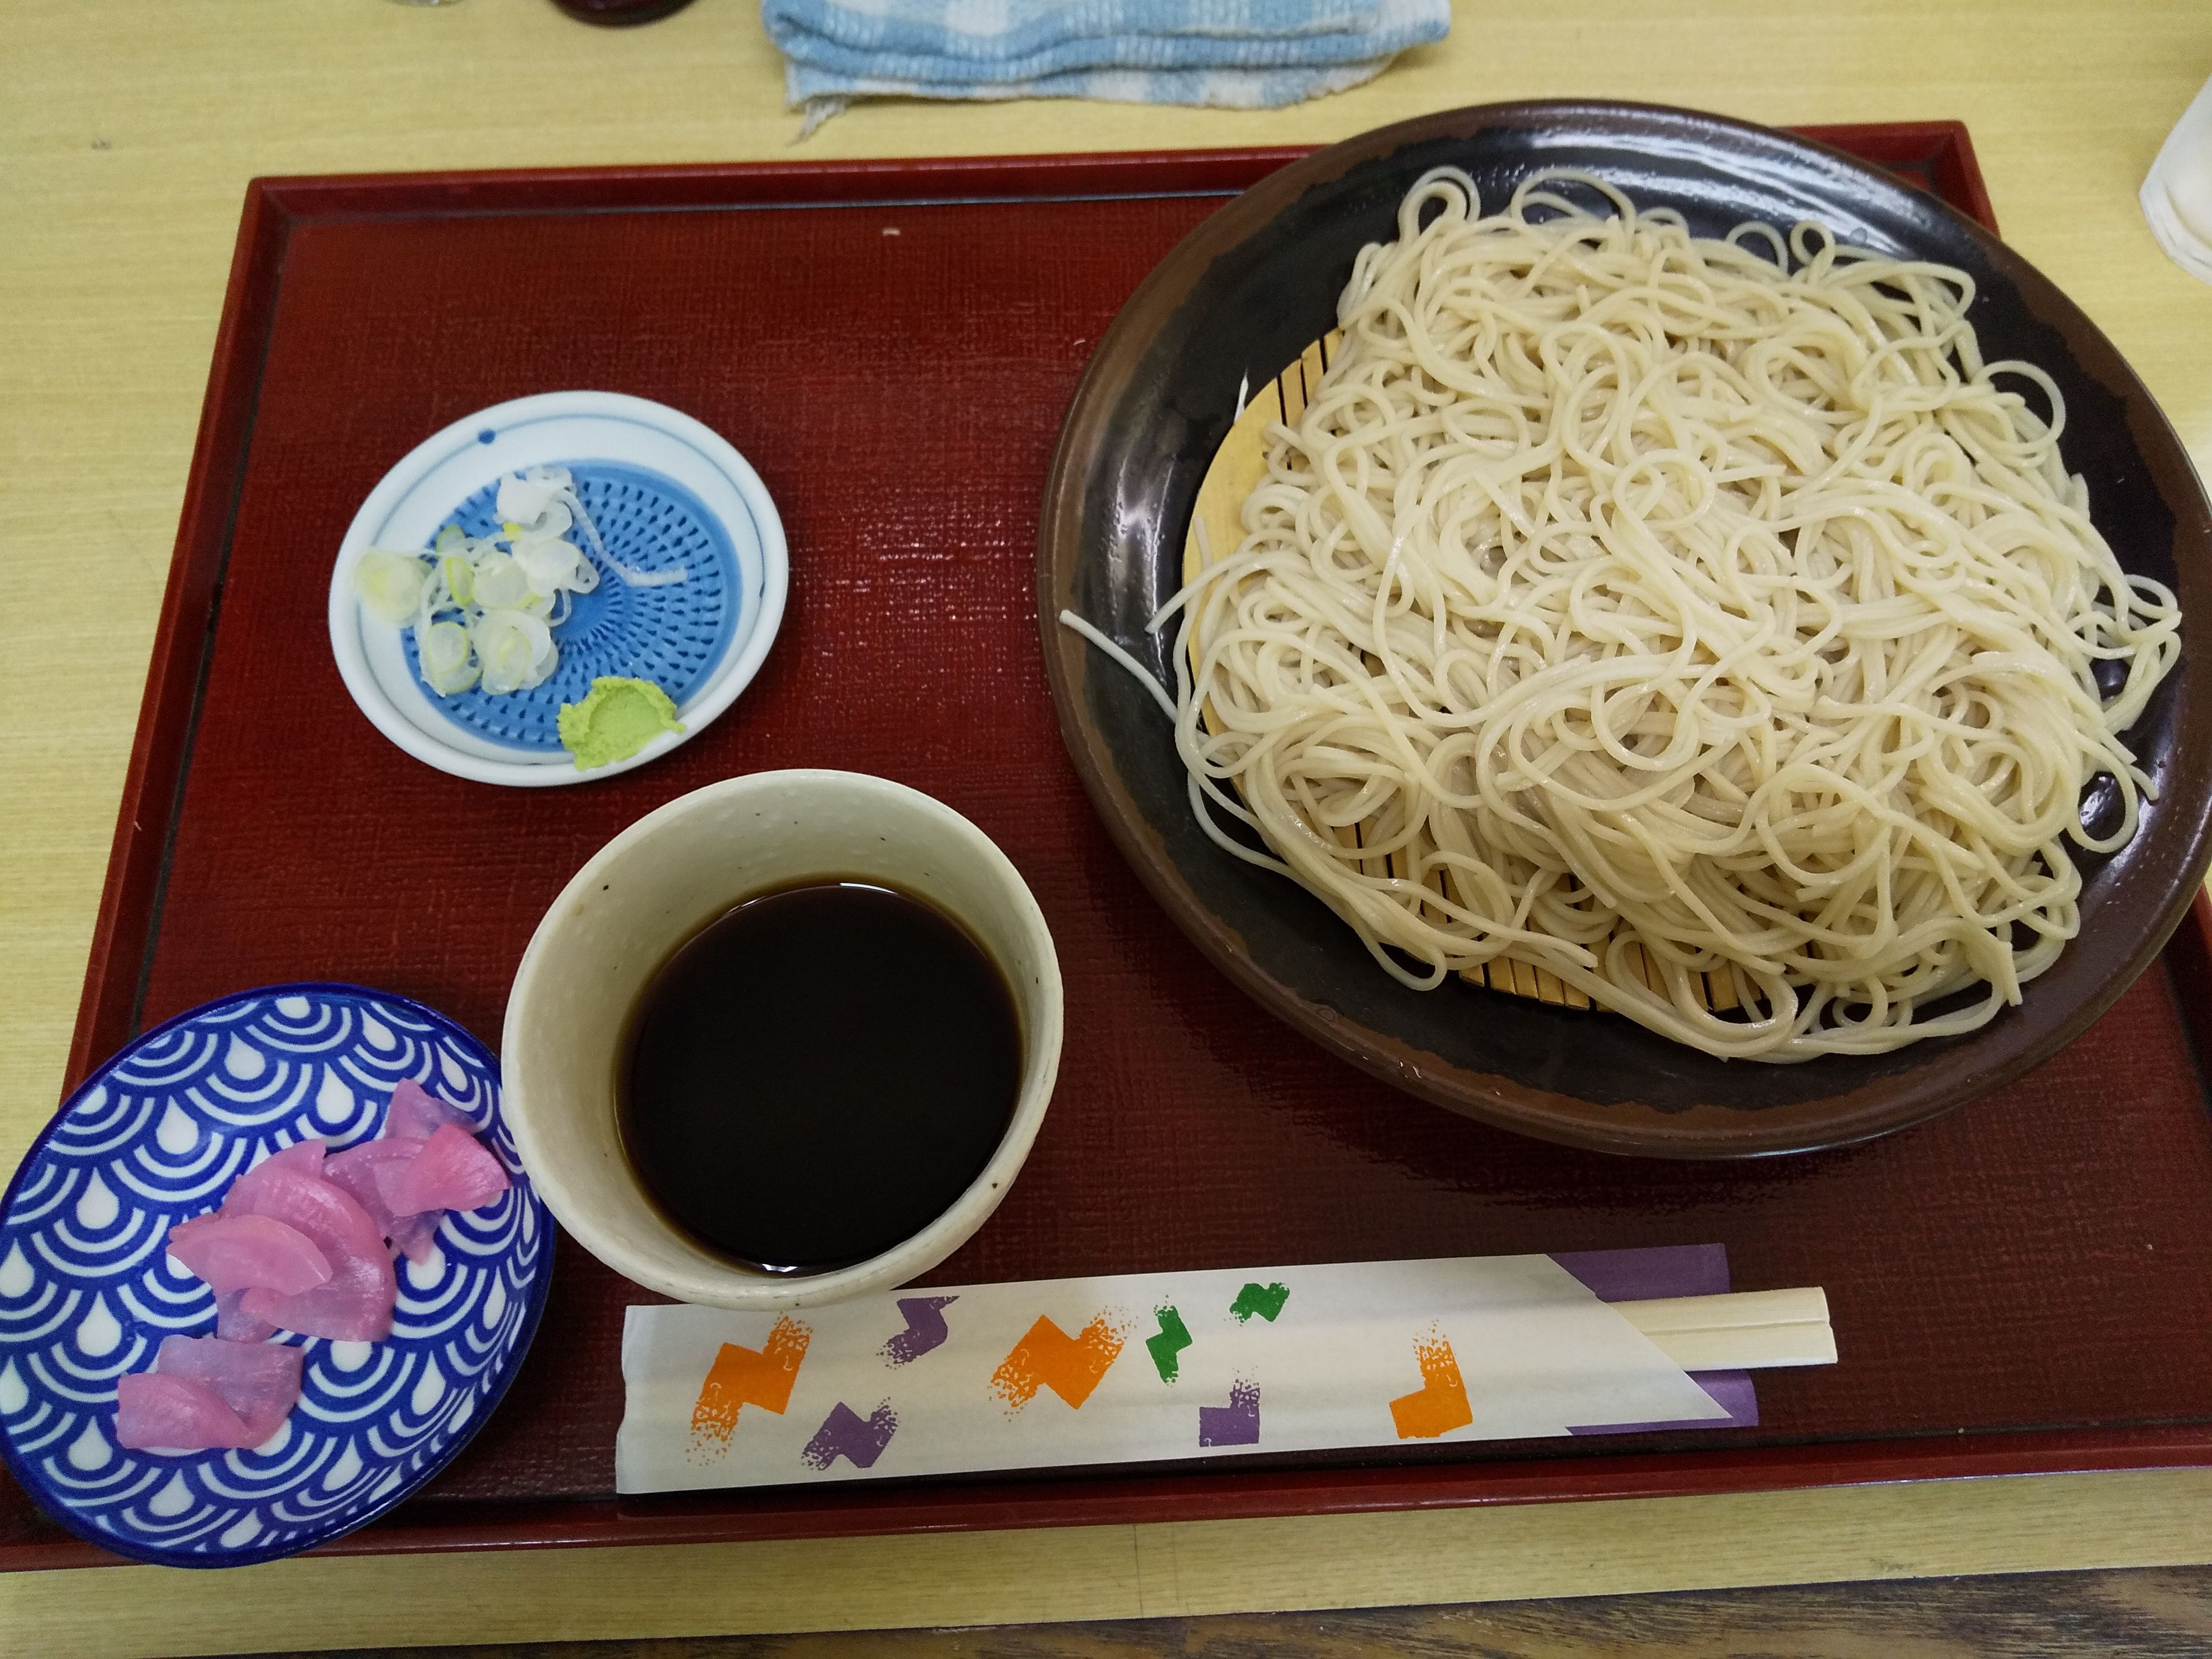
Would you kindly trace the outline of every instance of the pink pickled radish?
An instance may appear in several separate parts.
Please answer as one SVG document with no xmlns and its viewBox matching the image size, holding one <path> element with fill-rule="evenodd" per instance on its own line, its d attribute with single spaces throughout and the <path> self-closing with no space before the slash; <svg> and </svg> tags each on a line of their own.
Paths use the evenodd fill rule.
<svg viewBox="0 0 2212 1659">
<path fill-rule="evenodd" d="M 427 1143 L 427 1139 L 381 1138 L 360 1143 L 327 1158 L 323 1173 L 354 1198 L 388 1238 L 395 1216 L 386 1194 L 398 1176 L 398 1166 L 411 1162 Z"/>
<path fill-rule="evenodd" d="M 488 1203 L 509 1187 L 508 1178 L 495 1157 L 466 1131 L 450 1124 L 441 1127 L 427 1139 L 416 1158 L 404 1165 L 390 1192 L 389 1203 L 396 1214 L 410 1214 L 443 1209 L 472 1210 Z"/>
<path fill-rule="evenodd" d="M 240 1308 L 245 1314 L 278 1328 L 338 1340 L 377 1341 L 391 1334 L 397 1291 L 390 1256 L 380 1250 L 378 1260 L 383 1270 L 380 1287 L 368 1273 L 349 1274 L 343 1270 L 331 1284 L 290 1297 L 264 1289 L 249 1289 L 240 1293 Z"/>
<path fill-rule="evenodd" d="M 283 1328 L 334 1340 L 374 1340 L 389 1334 L 398 1287 L 382 1232 L 361 1204 L 335 1182 L 322 1177 L 322 1143 L 313 1142 L 313 1174 L 305 1172 L 309 1161 L 296 1146 L 262 1162 L 234 1184 L 221 1212 L 269 1215 L 306 1235 L 326 1256 L 333 1271 L 328 1282 L 290 1296 L 261 1287 L 246 1290 L 240 1304 L 244 1312 Z"/>
<path fill-rule="evenodd" d="M 251 1193 L 254 1182 L 276 1179 L 288 1171 L 315 1177 L 320 1174 L 328 1144 L 320 1137 L 310 1137 L 274 1152 L 235 1180 L 222 1206 L 228 1209 L 242 1188 Z"/>
<path fill-rule="evenodd" d="M 446 1212 L 438 1210 L 396 1218 L 391 1236 L 392 1246 L 410 1261 L 420 1263 L 428 1260 L 434 1247 L 436 1235 Z"/>
<path fill-rule="evenodd" d="M 226 1407 L 234 1412 L 254 1437 L 247 1443 L 258 1445 L 276 1432 L 300 1398 L 304 1352 L 299 1346 L 230 1341 L 216 1338 L 171 1335 L 162 1341 L 156 1364 L 156 1374 L 210 1387 Z"/>
<path fill-rule="evenodd" d="M 220 1295 L 245 1288 L 261 1287 L 295 1295 L 329 1281 L 333 1271 L 326 1255 L 299 1230 L 266 1215 L 210 1213 L 173 1226 L 168 1236 L 168 1253 Z"/>
<path fill-rule="evenodd" d="M 425 1139 L 383 1138 L 364 1142 L 329 1158 L 324 1173 L 353 1195 L 379 1227 L 390 1247 L 417 1262 L 428 1259 L 443 1212 L 403 1214 L 394 1212 L 391 1198 L 404 1166 L 413 1161 L 428 1143 Z"/>
<path fill-rule="evenodd" d="M 432 1096 L 417 1083 L 407 1080 L 397 1085 L 389 1105 L 381 1133 L 386 1138 L 427 1140 L 441 1127 L 450 1125 L 466 1130 L 470 1127 L 467 1117 L 458 1109 Z"/>
<path fill-rule="evenodd" d="M 241 1288 L 229 1292 L 218 1294 L 216 1301 L 217 1315 L 216 1335 L 222 1340 L 242 1342 L 260 1342 L 276 1333 L 276 1326 L 245 1311 L 242 1303 L 248 1289 Z"/>
<path fill-rule="evenodd" d="M 465 1115 L 410 1081 L 395 1088 L 380 1137 L 331 1156 L 322 1139 L 307 1139 L 270 1155 L 234 1181 L 218 1211 L 179 1223 L 168 1231 L 169 1254 L 216 1292 L 216 1335 L 206 1338 L 173 1336 L 164 1340 L 154 1370 L 118 1378 L 115 1439 L 127 1448 L 182 1452 L 258 1447 L 276 1433 L 300 1398 L 303 1350 L 264 1340 L 281 1328 L 335 1340 L 375 1341 L 391 1334 L 398 1291 L 391 1252 L 427 1260 L 447 1209 L 477 1209 L 507 1190 L 511 1182 L 495 1158 L 476 1139 Z"/>
<path fill-rule="evenodd" d="M 246 1422 L 205 1383 L 144 1371 L 118 1378 L 115 1439 L 126 1449 L 182 1451 L 250 1448 L 268 1437 L 256 1437 Z"/>
</svg>

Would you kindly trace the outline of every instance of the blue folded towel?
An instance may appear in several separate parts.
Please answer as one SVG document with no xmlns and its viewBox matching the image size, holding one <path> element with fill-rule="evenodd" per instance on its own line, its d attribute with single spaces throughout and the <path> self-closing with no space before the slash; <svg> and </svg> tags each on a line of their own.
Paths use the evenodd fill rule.
<svg viewBox="0 0 2212 1659">
<path fill-rule="evenodd" d="M 787 102 L 808 110 L 808 131 L 857 96 L 889 95 L 991 100 L 1058 96 L 1247 108 L 1280 106 L 1358 84 L 1377 75 L 1401 50 L 1443 38 L 1450 24 L 1449 0 L 763 0 L 767 33 L 787 58 Z"/>
</svg>

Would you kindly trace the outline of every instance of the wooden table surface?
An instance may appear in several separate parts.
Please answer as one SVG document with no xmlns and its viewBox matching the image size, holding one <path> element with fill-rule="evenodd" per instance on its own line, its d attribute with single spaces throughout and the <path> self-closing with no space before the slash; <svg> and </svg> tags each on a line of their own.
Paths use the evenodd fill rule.
<svg viewBox="0 0 2212 1659">
<path fill-rule="evenodd" d="M 1226 112 L 1077 103 L 859 107 L 799 143 L 775 56 L 747 0 L 701 0 L 668 21 L 621 33 L 570 23 L 543 0 L 474 0 L 430 9 L 369 0 L 9 0 L 0 21 L 0 660 L 10 675 L 0 750 L 0 1168 L 11 1167 L 55 1104 L 189 459 L 244 184 L 253 174 L 1318 143 L 1429 110 L 1506 98 L 1593 94 L 1696 106 L 1777 125 L 1961 117 L 1969 123 L 2003 232 L 2109 331 L 2160 397 L 2203 471 L 2212 475 L 2212 293 L 2166 262 L 2142 223 L 2135 192 L 2160 141 L 2212 69 L 2212 9 L 2197 0 L 1554 0 L 1534 9 L 1465 0 L 1447 44 L 1412 54 L 1368 88 L 1279 112 Z M 2212 1562 L 2212 1472 L 2172 1471 L 1487 1510 L 823 1542 L 408 1559 L 301 1559 L 222 1576 L 123 1569 L 0 1578 L 0 1648 L 93 1656 L 1100 1620 Z"/>
</svg>

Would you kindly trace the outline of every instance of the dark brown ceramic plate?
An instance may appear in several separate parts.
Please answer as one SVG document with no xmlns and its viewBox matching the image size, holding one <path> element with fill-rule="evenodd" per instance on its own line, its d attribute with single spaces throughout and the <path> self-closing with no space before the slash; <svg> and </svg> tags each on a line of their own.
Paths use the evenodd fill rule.
<svg viewBox="0 0 2212 1659">
<path fill-rule="evenodd" d="M 1620 185 L 1642 204 L 1678 208 L 1698 234 L 1717 236 L 1741 221 L 1821 219 L 1851 243 L 1963 267 L 1978 284 L 1972 316 L 1987 359 L 2029 358 L 2050 371 L 2067 401 L 2064 459 L 2087 480 L 2094 517 L 2125 568 L 2174 586 L 2188 617 L 2212 617 L 2212 510 L 2169 423 L 2114 347 L 2072 302 L 2004 244 L 1933 198 L 1815 142 L 1698 112 L 1612 104 L 1533 103 L 1447 112 L 1364 135 L 1283 168 L 1202 223 L 1151 274 L 1100 342 L 1065 421 L 1043 506 L 1037 579 L 1044 657 L 1065 741 L 1091 799 L 1124 854 L 1177 923 L 1236 982 L 1297 1030 L 1425 1099 L 1527 1134 L 1600 1150 L 1672 1157 L 1736 1157 L 1805 1150 L 1866 1139 L 1940 1114 L 2035 1066 L 2085 1030 L 2153 959 L 2205 877 L 2212 797 L 2212 715 L 2186 656 L 2129 738 L 2160 792 L 2131 843 L 2108 860 L 2083 859 L 2082 933 L 2025 999 L 1978 1031 L 1871 1057 L 1828 1057 L 1795 1066 L 1716 1060 L 1613 1018 L 1454 983 L 1430 994 L 1407 990 L 1377 970 L 1355 937 L 1310 895 L 1220 852 L 1193 823 L 1168 726 L 1145 690 L 1055 619 L 1072 607 L 1168 679 L 1167 646 L 1143 623 L 1175 588 L 1194 495 L 1248 385 L 1261 386 L 1334 324 L 1335 301 L 1361 245 L 1392 235 L 1397 201 L 1421 172 L 1446 162 L 1468 169 L 1492 204 L 1537 167 L 1578 166 Z"/>
</svg>

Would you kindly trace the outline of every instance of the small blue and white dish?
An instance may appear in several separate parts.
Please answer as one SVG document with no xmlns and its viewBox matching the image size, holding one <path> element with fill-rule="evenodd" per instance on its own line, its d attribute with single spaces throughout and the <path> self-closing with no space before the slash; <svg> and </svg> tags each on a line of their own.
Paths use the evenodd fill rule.
<svg viewBox="0 0 2212 1659">
<path fill-rule="evenodd" d="M 480 781 L 533 787 L 591 781 L 649 763 L 726 711 L 763 662 L 781 623 L 788 584 L 787 551 L 779 515 L 760 477 L 728 442 L 695 418 L 645 398 L 596 392 L 563 392 L 521 398 L 475 412 L 427 439 L 390 471 L 365 500 L 343 538 L 333 570 L 327 611 L 333 653 L 349 694 L 376 727 L 410 754 L 442 770 Z M 553 633 L 560 659 L 548 679 L 531 690 L 493 696 L 478 688 L 447 696 L 431 692 L 417 673 L 412 631 L 368 615 L 355 588 L 355 566 L 371 548 L 425 551 L 447 524 L 476 537 L 494 532 L 498 481 L 536 466 L 565 466 L 612 560 L 644 573 L 685 572 L 683 580 L 638 587 L 609 578 L 580 597 Z M 582 701 L 600 676 L 649 679 L 670 696 L 684 730 L 662 732 L 629 757 L 580 771 L 556 729 L 561 706 Z"/>
<path fill-rule="evenodd" d="M 244 992 L 197 1008 L 148 1031 L 94 1072 L 33 1146 L 0 1205 L 0 1450 L 12 1475 L 47 1512 L 87 1540 L 143 1561 L 192 1568 L 246 1565 L 288 1556 L 359 1527 L 404 1500 L 439 1473 L 489 1416 L 520 1367 L 543 1312 L 553 1266 L 553 1230 L 501 1121 L 498 1063 L 471 1035 L 440 1014 L 407 999 L 343 984 L 299 983 Z M 167 1256 L 166 1235 L 173 1224 L 217 1207 L 234 1177 L 270 1152 L 314 1135 L 337 1149 L 378 1134 L 394 1085 L 410 1078 L 465 1114 L 509 1173 L 510 1189 L 483 1210 L 447 1214 L 428 1262 L 399 1261 L 394 1333 L 380 1343 L 343 1343 L 283 1333 L 276 1339 L 305 1348 L 301 1397 L 282 1428 L 258 1449 L 176 1455 L 128 1450 L 113 1441 L 118 1378 L 150 1368 L 164 1337 L 213 1334 L 214 1293 Z"/>
</svg>

